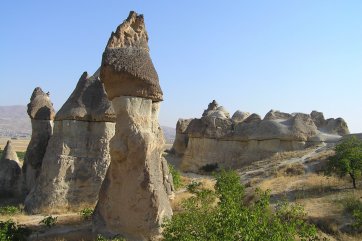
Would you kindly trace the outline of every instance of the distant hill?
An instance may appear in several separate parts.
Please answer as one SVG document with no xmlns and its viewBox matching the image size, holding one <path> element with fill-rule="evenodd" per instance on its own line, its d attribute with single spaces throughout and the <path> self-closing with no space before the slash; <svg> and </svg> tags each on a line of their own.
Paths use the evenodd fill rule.
<svg viewBox="0 0 362 241">
<path fill-rule="evenodd" d="M 0 106 L 0 136 L 15 137 L 23 136 L 30 137 L 31 135 L 31 122 L 29 117 L 27 113 L 27 107 L 20 105 L 16 105 L 12 106 Z M 166 138 L 167 143 L 172 143 L 175 137 L 175 128 L 163 126 L 161 126 L 164 132 L 165 140 Z"/>
<path fill-rule="evenodd" d="M 25 106 L 19 105 L 16 105 L 12 106 L 0 106 L 0 136 L 8 136 L 12 137 L 23 136 L 30 136 L 31 134 L 31 124 L 30 119 L 27 113 L 27 107 Z"/>
</svg>

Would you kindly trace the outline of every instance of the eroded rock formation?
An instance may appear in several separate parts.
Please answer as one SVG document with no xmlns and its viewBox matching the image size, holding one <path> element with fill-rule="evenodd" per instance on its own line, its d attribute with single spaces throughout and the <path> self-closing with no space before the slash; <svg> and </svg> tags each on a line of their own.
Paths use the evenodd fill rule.
<svg viewBox="0 0 362 241">
<path fill-rule="evenodd" d="M 22 168 L 24 183 L 25 192 L 27 193 L 34 187 L 36 179 L 37 179 L 40 173 L 42 162 L 48 143 L 50 137 L 51 137 L 53 129 L 53 122 L 55 114 L 52 102 L 51 102 L 48 94 L 43 92 L 41 88 L 37 86 L 34 90 L 30 99 L 30 103 L 28 105 L 28 114 L 31 119 L 32 129 L 32 136 L 29 144 L 26 151 Z"/>
<path fill-rule="evenodd" d="M 3 151 L 0 161 L 0 196 L 4 197 L 11 196 L 15 196 L 19 194 L 19 190 L 21 171 L 20 164 L 16 153 L 12 146 L 11 141 L 8 141 Z"/>
<path fill-rule="evenodd" d="M 56 115 L 54 123 L 53 134 L 48 143 L 48 146 L 44 157 L 40 175 L 36 184 L 25 200 L 25 208 L 28 213 L 36 213 L 45 211 L 51 212 L 68 208 L 75 209 L 82 206 L 93 206 L 97 203 L 99 189 L 104 178 L 110 161 L 109 142 L 114 134 L 115 128 L 115 115 L 111 103 L 108 99 L 102 83 L 99 78 L 99 70 L 93 76 L 89 76 L 86 72 L 82 74 L 74 91 Z"/>
<path fill-rule="evenodd" d="M 158 122 L 158 116 L 162 94 L 157 75 L 149 54 L 147 33 L 145 28 L 143 16 L 131 11 L 129 16 L 117 29 L 111 36 L 103 55 L 101 70 L 101 78 L 104 83 L 109 98 L 112 102 L 116 115 L 116 131 L 111 143 L 111 163 L 101 189 L 93 220 L 93 228 L 95 232 L 110 236 L 119 234 L 129 240 L 154 240 L 160 235 L 161 224 L 165 218 L 170 218 L 172 211 L 169 201 L 168 196 L 172 190 L 172 182 L 168 173 L 167 164 L 161 155 L 164 142 L 163 134 Z"/>
<path fill-rule="evenodd" d="M 204 112 L 200 119 L 179 120 L 176 127 L 176 137 L 173 146 L 173 150 L 177 155 L 182 157 L 181 164 L 181 168 L 185 171 L 199 172 L 204 166 L 211 165 L 222 167 L 240 167 L 246 163 L 266 157 L 277 152 L 298 150 L 324 142 L 335 142 L 342 136 L 349 133 L 346 122 L 341 118 L 325 120 L 322 113 L 314 111 L 310 114 L 297 113 L 291 114 L 273 110 L 269 111 L 262 120 L 258 114 L 250 114 L 246 112 L 237 111 L 232 118 L 229 118 L 229 113 L 214 101 L 212 101 Z"/>
</svg>

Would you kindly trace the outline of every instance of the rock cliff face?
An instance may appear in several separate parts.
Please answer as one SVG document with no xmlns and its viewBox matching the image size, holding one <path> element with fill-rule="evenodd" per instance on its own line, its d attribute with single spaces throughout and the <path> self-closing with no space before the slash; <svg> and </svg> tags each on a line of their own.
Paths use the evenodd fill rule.
<svg viewBox="0 0 362 241">
<path fill-rule="evenodd" d="M 111 163 L 101 189 L 93 220 L 93 228 L 95 232 L 110 236 L 119 234 L 129 240 L 155 240 L 160 234 L 162 221 L 172 215 L 172 211 L 167 194 L 172 194 L 172 179 L 168 172 L 167 164 L 161 155 L 164 138 L 158 122 L 158 115 L 162 93 L 159 84 L 158 77 L 150 58 L 147 42 L 148 38 L 144 23 L 144 17 L 132 11 L 129 16 L 117 29 L 111 36 L 103 55 L 101 70 L 101 78 L 104 83 L 109 98 L 112 102 L 116 115 L 116 131 L 111 143 Z"/>
<path fill-rule="evenodd" d="M 88 76 L 85 71 L 81 77 L 74 91 L 63 106 L 55 116 L 53 134 L 49 141 L 47 149 L 44 157 L 40 175 L 36 184 L 27 197 L 25 201 L 25 208 L 28 213 L 38 213 L 44 211 L 51 212 L 68 208 L 75 209 L 81 206 L 93 206 L 97 203 L 99 189 L 104 178 L 110 161 L 109 142 L 114 134 L 115 126 L 115 115 L 111 104 L 108 100 L 103 86 L 99 78 L 99 70 L 92 76 Z"/>
<path fill-rule="evenodd" d="M 25 193 L 28 193 L 34 187 L 36 180 L 39 176 L 42 164 L 43 159 L 48 143 L 53 131 L 53 122 L 55 114 L 52 102 L 51 102 L 48 94 L 44 93 L 40 87 L 34 88 L 34 90 L 30 99 L 30 103 L 28 105 L 28 114 L 31 119 L 32 129 L 32 136 L 29 144 L 27 148 L 22 169 L 24 182 Z"/>
<path fill-rule="evenodd" d="M 21 171 L 20 164 L 16 153 L 12 146 L 11 141 L 8 141 L 3 151 L 2 156 L 0 160 L 0 196 L 4 197 L 11 196 L 17 196 L 20 190 L 19 190 Z"/>
<path fill-rule="evenodd" d="M 179 120 L 176 127 L 176 137 L 173 146 L 173 150 L 177 155 L 182 157 L 181 164 L 181 168 L 185 171 L 197 172 L 207 165 L 212 165 L 222 167 L 239 167 L 249 162 L 260 159 L 277 152 L 298 150 L 324 142 L 335 142 L 342 136 L 349 133 L 346 122 L 342 118 L 325 120 L 322 113 L 314 111 L 310 114 L 296 113 L 292 114 L 271 110 L 262 120 L 259 115 L 246 112 L 237 111 L 230 119 L 228 112 L 213 101 L 204 112 L 200 119 Z"/>
</svg>

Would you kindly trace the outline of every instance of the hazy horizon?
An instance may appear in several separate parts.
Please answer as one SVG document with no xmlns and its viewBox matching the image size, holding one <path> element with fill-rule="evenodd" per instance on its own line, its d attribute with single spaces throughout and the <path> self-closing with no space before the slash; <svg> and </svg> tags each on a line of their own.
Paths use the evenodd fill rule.
<svg viewBox="0 0 362 241">
<path fill-rule="evenodd" d="M 29 2 L 1 2 L 0 28 L 2 32 L 0 57 L 2 92 L 0 96 L 0 106 L 17 105 L 27 105 L 34 88 L 38 86 L 49 93 L 57 111 L 70 95 L 84 71 L 93 74 L 100 65 L 102 53 L 110 35 L 132 10 L 144 15 L 149 38 L 150 53 L 159 76 L 164 98 L 160 113 L 160 125 L 175 127 L 178 118 L 198 118 L 214 98 L 232 114 L 237 110 L 252 112 L 264 116 L 271 108 L 289 113 L 296 112 L 309 113 L 313 110 L 322 111 L 326 118 L 344 117 L 352 133 L 362 132 L 361 92 L 362 82 L 362 1 L 264 1 L 242 2 L 236 1 L 219 3 L 211 1 L 154 2 L 130 1 L 67 1 L 58 2 L 39 1 Z"/>
</svg>

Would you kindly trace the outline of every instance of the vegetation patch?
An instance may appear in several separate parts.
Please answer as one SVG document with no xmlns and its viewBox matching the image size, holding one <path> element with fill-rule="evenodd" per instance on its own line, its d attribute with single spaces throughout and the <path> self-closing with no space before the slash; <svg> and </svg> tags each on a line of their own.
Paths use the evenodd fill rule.
<svg viewBox="0 0 362 241">
<path fill-rule="evenodd" d="M 169 169 L 173 179 L 173 183 L 176 190 L 180 188 L 182 185 L 180 172 L 171 164 L 169 164 Z"/>
<path fill-rule="evenodd" d="M 0 215 L 11 215 L 9 216 L 21 213 L 22 210 L 18 207 L 14 206 L 3 206 L 5 207 L 0 207 Z"/>
<path fill-rule="evenodd" d="M 183 212 L 177 213 L 169 220 L 164 223 L 164 240 L 170 241 L 203 240 L 227 241 L 232 240 L 295 240 L 296 236 L 301 240 L 318 240 L 316 227 L 306 221 L 306 214 L 300 205 L 293 205 L 285 202 L 278 205 L 274 211 L 269 204 L 270 197 L 268 192 L 264 192 L 258 191 L 256 200 L 249 204 L 244 203 L 244 188 L 240 182 L 240 178 L 235 171 L 221 171 L 216 177 L 215 191 L 201 188 L 201 184 L 196 182 L 191 183 L 187 189 L 194 195 L 183 202 Z"/>
<path fill-rule="evenodd" d="M 10 220 L 6 220 L 8 221 L 0 221 L 0 241 L 25 241 L 30 234 L 31 234 L 31 230 L 23 226 L 19 225 L 17 225 L 14 221 Z"/>
<path fill-rule="evenodd" d="M 57 221 L 57 217 L 54 217 L 50 215 L 51 216 L 47 216 L 39 222 L 39 224 L 43 224 L 47 227 L 50 228 L 56 225 Z"/>
</svg>

